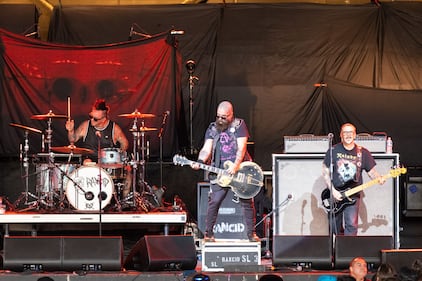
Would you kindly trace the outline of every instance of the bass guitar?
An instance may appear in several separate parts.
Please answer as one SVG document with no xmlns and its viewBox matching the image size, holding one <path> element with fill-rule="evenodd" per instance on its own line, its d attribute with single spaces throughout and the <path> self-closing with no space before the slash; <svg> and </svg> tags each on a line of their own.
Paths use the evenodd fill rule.
<svg viewBox="0 0 422 281">
<path fill-rule="evenodd" d="M 224 169 L 215 167 L 198 162 L 192 161 L 183 156 L 175 155 L 173 158 L 173 164 L 182 166 L 187 165 L 191 166 L 194 164 L 199 164 L 200 169 L 215 173 L 217 176 L 216 180 L 219 185 L 225 187 L 230 187 L 235 194 L 240 198 L 245 199 L 249 199 L 255 197 L 259 192 L 263 184 L 263 173 L 261 168 L 256 163 L 249 161 L 242 162 L 237 173 L 233 175 L 227 173 L 226 169 L 230 168 L 234 164 L 231 160 L 224 163 Z"/>
<path fill-rule="evenodd" d="M 331 209 L 335 214 L 342 211 L 345 207 L 349 205 L 353 205 L 357 200 L 349 197 L 369 187 L 378 183 L 378 179 L 375 179 L 368 182 L 358 186 L 348 189 L 341 191 L 340 192 L 342 196 L 342 201 L 336 201 L 331 205 L 330 202 L 331 193 L 329 188 L 326 188 L 322 191 L 321 196 L 322 204 L 328 213 Z M 406 168 L 400 167 L 402 168 L 391 169 L 388 174 L 381 176 L 387 178 L 394 178 L 398 176 L 407 172 Z"/>
</svg>

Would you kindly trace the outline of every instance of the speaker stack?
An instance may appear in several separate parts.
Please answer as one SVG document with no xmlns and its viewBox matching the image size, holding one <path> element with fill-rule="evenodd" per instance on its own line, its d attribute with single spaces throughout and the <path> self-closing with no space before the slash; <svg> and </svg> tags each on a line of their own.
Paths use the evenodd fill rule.
<svg viewBox="0 0 422 281">
<path fill-rule="evenodd" d="M 40 236 L 36 237 L 22 236 L 5 237 L 4 242 L 3 269 L 17 271 L 121 271 L 123 268 L 146 271 L 179 270 L 188 270 L 195 269 L 197 261 L 196 250 L 193 236 L 173 235 L 166 236 L 160 235 L 148 235 L 141 238 L 132 249 L 123 263 L 123 245 L 121 236 L 90 236 L 86 237 L 74 236 Z"/>
<path fill-rule="evenodd" d="M 122 270 L 123 250 L 122 237 L 100 237 L 94 236 L 90 237 L 68 236 L 40 236 L 36 237 L 22 236 L 14 236 L 12 237 L 5 237 L 4 242 L 3 268 L 13 271 L 57 271 L 61 270 L 70 271 L 118 271 Z"/>
<path fill-rule="evenodd" d="M 389 250 L 399 246 L 398 241 L 398 196 L 399 178 L 389 178 L 383 186 L 375 185 L 364 190 L 359 213 L 359 220 L 358 235 L 353 237 L 340 235 L 330 240 L 327 210 L 322 206 L 321 195 L 326 186 L 322 173 L 322 165 L 325 155 L 315 153 L 287 154 L 273 154 L 273 262 L 275 266 L 296 266 L 326 269 L 334 267 L 340 269 L 347 268 L 351 260 L 357 256 L 363 256 L 372 267 L 381 264 L 381 250 Z M 391 168 L 399 163 L 399 154 L 373 154 L 380 174 L 389 174 Z M 363 179 L 364 183 L 370 181 L 369 177 L 364 172 Z"/>
</svg>

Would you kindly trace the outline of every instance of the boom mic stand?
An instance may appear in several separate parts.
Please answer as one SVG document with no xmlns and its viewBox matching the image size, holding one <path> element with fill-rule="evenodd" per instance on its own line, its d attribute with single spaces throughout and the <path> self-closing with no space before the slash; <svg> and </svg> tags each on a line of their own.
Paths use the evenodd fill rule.
<svg viewBox="0 0 422 281">
<path fill-rule="evenodd" d="M 272 254 L 269 248 L 270 237 L 269 236 L 270 229 L 270 225 L 269 221 L 271 217 L 270 216 L 277 211 L 282 207 L 286 205 L 289 201 L 293 199 L 293 195 L 292 194 L 288 194 L 287 198 L 280 203 L 272 210 L 262 218 L 259 222 L 255 224 L 255 228 L 263 222 L 265 221 L 265 225 L 266 229 L 265 228 L 266 238 L 265 236 L 266 244 L 266 248 L 264 258 L 272 258 Z"/>
<path fill-rule="evenodd" d="M 186 67 L 189 74 L 189 127 L 190 125 L 189 131 L 190 135 L 189 136 L 189 140 L 190 146 L 189 151 L 190 155 L 194 155 L 196 153 L 193 142 L 193 107 L 194 103 L 193 96 L 194 80 L 199 80 L 199 78 L 193 75 L 193 74 L 195 70 L 195 61 L 193 60 L 188 60 L 186 63 Z"/>
<path fill-rule="evenodd" d="M 101 132 L 97 131 L 96 134 L 98 141 L 98 152 L 97 154 L 98 160 L 97 160 L 99 172 L 99 192 L 98 196 L 99 204 L 99 209 L 98 213 L 99 217 L 99 235 L 101 238 L 102 234 L 102 202 L 103 198 L 102 193 L 102 173 L 101 162 L 102 164 L 101 157 Z"/>
<path fill-rule="evenodd" d="M 163 185 L 163 143 L 162 138 L 164 130 L 165 125 L 168 117 L 170 113 L 170 111 L 167 111 L 163 113 L 163 117 L 162 122 L 158 135 L 159 140 L 160 144 L 160 187 L 164 186 Z"/>
</svg>

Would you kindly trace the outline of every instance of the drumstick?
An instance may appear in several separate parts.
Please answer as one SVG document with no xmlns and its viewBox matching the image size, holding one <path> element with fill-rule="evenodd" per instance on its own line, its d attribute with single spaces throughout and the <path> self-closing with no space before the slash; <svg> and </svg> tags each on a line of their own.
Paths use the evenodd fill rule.
<svg viewBox="0 0 422 281">
<path fill-rule="evenodd" d="M 68 111 L 68 119 L 70 122 L 71 118 L 71 113 L 70 109 L 71 111 L 70 106 L 70 97 L 68 97 L 68 109 L 67 107 Z"/>
</svg>

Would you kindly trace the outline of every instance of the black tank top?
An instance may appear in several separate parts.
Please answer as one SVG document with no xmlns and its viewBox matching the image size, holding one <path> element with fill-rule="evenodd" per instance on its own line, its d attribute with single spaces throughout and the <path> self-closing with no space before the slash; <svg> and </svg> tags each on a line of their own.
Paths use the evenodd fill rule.
<svg viewBox="0 0 422 281">
<path fill-rule="evenodd" d="M 88 128 L 87 133 L 83 139 L 83 147 L 93 150 L 95 152 L 87 157 L 91 159 L 97 163 L 98 157 L 98 139 L 97 132 L 101 133 L 100 144 L 100 148 L 112 148 L 116 146 L 113 141 L 114 133 L 114 122 L 110 120 L 108 124 L 103 130 L 99 130 L 92 126 L 90 120 L 88 122 Z"/>
</svg>

